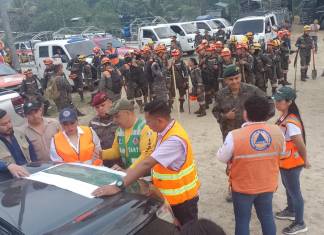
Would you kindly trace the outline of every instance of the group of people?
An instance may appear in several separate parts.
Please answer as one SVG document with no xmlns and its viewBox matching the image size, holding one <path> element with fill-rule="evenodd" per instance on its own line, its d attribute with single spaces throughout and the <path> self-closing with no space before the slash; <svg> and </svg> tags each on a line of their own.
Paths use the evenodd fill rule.
<svg viewBox="0 0 324 235">
<path fill-rule="evenodd" d="M 164 45 L 149 45 L 126 55 L 123 61 L 116 57 L 116 51 L 110 45 L 104 56 L 99 48 L 93 48 L 94 56 L 92 65 L 87 63 L 84 56 L 80 55 L 69 63 L 70 76 L 83 101 L 83 77 L 93 78 L 94 74 L 99 80 L 98 88 L 92 95 L 91 104 L 97 113 L 86 126 L 80 125 L 77 117 L 83 114 L 73 105 L 71 96 L 72 88 L 68 80 L 64 77 L 62 64 L 56 64 L 50 59 L 43 60 L 46 67 L 42 83 L 42 93 L 38 88 L 38 78 L 33 75 L 31 70 L 25 71 L 26 77 L 21 92 L 26 98 L 24 109 L 26 124 L 20 128 L 13 127 L 11 118 L 5 110 L 0 109 L 0 175 L 2 180 L 10 176 L 23 177 L 29 174 L 23 165 L 35 161 L 72 162 L 81 162 L 94 165 L 104 165 L 120 171 L 125 171 L 126 175 L 120 184 L 103 186 L 94 191 L 93 195 L 97 197 L 113 195 L 121 191 L 141 177 L 151 176 L 153 185 L 164 195 L 180 225 L 184 226 L 198 220 L 198 208 L 200 180 L 198 174 L 191 142 L 188 135 L 180 123 L 170 116 L 176 97 L 180 98 L 177 105 L 179 112 L 184 112 L 185 98 L 198 101 L 199 109 L 196 113 L 199 117 L 206 116 L 206 110 L 215 100 L 212 112 L 220 126 L 224 142 L 217 154 L 219 160 L 226 163 L 230 186 L 230 199 L 233 203 L 236 224 L 235 235 L 248 235 L 252 204 L 255 206 L 264 234 L 275 235 L 276 231 L 272 209 L 272 197 L 277 188 L 279 171 L 287 194 L 287 208 L 275 214 L 277 219 L 286 219 L 295 221 L 282 231 L 285 235 L 296 234 L 308 230 L 304 221 L 304 206 L 299 181 L 302 168 L 310 168 L 305 145 L 305 130 L 299 111 L 295 102 L 296 92 L 288 86 L 287 76 L 290 50 L 289 31 L 281 29 L 278 33 L 278 39 L 269 41 L 265 50 L 261 44 L 253 42 L 253 34 L 247 33 L 247 41 L 237 43 L 234 37 L 226 49 L 221 41 L 214 42 L 203 39 L 196 49 L 198 59 L 190 58 L 187 63 L 183 61 L 181 49 L 175 44 L 169 53 Z M 300 51 L 302 79 L 306 79 L 308 54 L 315 44 L 309 35 L 309 26 L 304 26 L 304 33 L 297 41 L 296 45 Z M 55 102 L 59 112 L 58 120 L 44 117 L 49 99 Z M 274 116 L 275 108 L 282 114 L 274 126 L 266 121 Z M 274 101 L 266 95 L 267 84 L 270 79 Z M 138 117 L 135 112 L 135 102 L 145 114 L 145 118 Z M 127 98 L 121 98 L 121 93 L 124 86 Z M 192 86 L 189 93 L 189 80 Z M 284 85 L 277 89 L 279 83 Z"/>
</svg>

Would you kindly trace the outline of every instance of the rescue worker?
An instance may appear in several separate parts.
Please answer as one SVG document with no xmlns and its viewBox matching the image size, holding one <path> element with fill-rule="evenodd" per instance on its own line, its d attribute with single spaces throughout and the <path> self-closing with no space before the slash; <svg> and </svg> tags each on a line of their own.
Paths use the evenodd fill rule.
<svg viewBox="0 0 324 235">
<path fill-rule="evenodd" d="M 44 115 L 47 115 L 47 111 L 50 104 L 49 101 L 44 98 L 42 89 L 39 86 L 39 80 L 36 75 L 34 75 L 31 69 L 29 69 L 24 72 L 24 74 L 26 77 L 22 82 L 20 89 L 20 95 L 26 99 L 26 101 L 32 101 L 36 100 L 43 104 L 44 106 Z"/>
<path fill-rule="evenodd" d="M 203 36 L 201 35 L 199 30 L 197 30 L 196 33 L 194 41 L 194 46 L 195 48 L 199 46 L 200 45 L 202 40 L 203 40 Z"/>
<path fill-rule="evenodd" d="M 316 18 L 313 23 L 313 24 L 310 25 L 310 29 L 311 29 L 310 35 L 313 40 L 315 52 L 317 53 L 318 47 L 318 33 L 320 29 L 319 21 Z"/>
<path fill-rule="evenodd" d="M 52 161 L 57 162 L 80 162 L 88 164 L 97 165 L 102 165 L 102 161 L 100 159 L 96 159 L 97 154 L 101 151 L 100 141 L 97 135 L 90 127 L 84 126 L 79 126 L 78 121 L 77 114 L 75 110 L 71 108 L 65 108 L 60 111 L 59 117 L 59 121 L 61 125 L 62 130 L 55 134 L 51 141 L 50 152 L 50 157 Z"/>
<path fill-rule="evenodd" d="M 152 76 L 153 80 L 152 84 L 152 88 L 153 100 L 158 99 L 156 100 L 161 100 L 167 103 L 168 103 L 169 100 L 168 95 L 169 91 L 167 87 L 167 83 L 171 84 L 170 83 L 170 79 L 168 79 L 167 63 L 168 63 L 166 56 L 166 48 L 163 44 L 159 44 L 155 49 L 156 56 L 151 66 Z"/>
<path fill-rule="evenodd" d="M 242 77 L 242 81 L 253 85 L 255 84 L 255 80 L 253 70 L 253 59 L 252 55 L 249 54 L 248 49 L 248 45 L 245 43 L 240 43 L 239 45 L 238 43 L 236 48 L 237 58 L 236 65 L 239 66 Z"/>
<path fill-rule="evenodd" d="M 307 78 L 308 80 L 307 71 L 310 64 L 311 58 L 311 51 L 314 47 L 313 43 L 313 39 L 309 36 L 311 29 L 309 25 L 305 25 L 304 28 L 304 34 L 299 37 L 298 38 L 295 45 L 299 50 L 300 57 L 301 75 L 301 81 L 306 81 Z"/>
<path fill-rule="evenodd" d="M 244 112 L 243 114 L 245 122 L 241 128 L 229 132 L 222 147 L 218 151 L 217 156 L 220 161 L 230 165 L 229 179 L 232 191 L 234 212 L 235 216 L 235 235 L 245 235 L 250 233 L 249 225 L 251 216 L 251 210 L 253 204 L 261 224 L 262 234 L 267 235 L 276 235 L 276 227 L 274 222 L 272 205 L 273 193 L 277 190 L 279 174 L 279 159 L 285 150 L 285 143 L 283 135 L 280 129 L 275 125 L 266 123 L 270 109 L 270 105 L 267 98 L 260 96 L 250 96 L 244 103 Z"/>
<path fill-rule="evenodd" d="M 90 64 L 86 61 L 86 57 L 84 55 L 80 55 L 79 58 L 82 65 L 82 71 L 85 83 L 87 87 L 90 91 L 93 91 L 94 89 L 93 77 L 92 72 L 92 68 L 91 64 Z M 82 82 L 83 84 L 83 81 Z"/>
<path fill-rule="evenodd" d="M 122 76 L 119 70 L 115 68 L 111 65 L 110 59 L 106 57 L 104 57 L 101 62 L 103 67 L 103 71 L 101 75 L 101 78 L 99 82 L 99 91 L 107 93 L 107 94 L 111 98 L 114 103 L 115 101 L 120 99 L 121 98 L 122 80 Z"/>
<path fill-rule="evenodd" d="M 175 83 L 176 85 L 176 89 L 178 90 L 179 94 L 180 112 L 184 112 L 184 105 L 186 92 L 189 87 L 188 84 L 189 80 L 188 76 L 189 76 L 187 67 L 181 57 L 181 52 L 177 49 L 175 49 L 171 51 L 172 60 L 168 68 L 171 74 L 171 87 L 169 95 L 169 104 L 171 108 L 176 96 L 176 91 L 174 85 Z"/>
<path fill-rule="evenodd" d="M 188 64 L 190 71 L 190 75 L 192 86 L 192 90 L 190 94 L 190 96 L 196 97 L 199 104 L 199 108 L 200 109 L 193 113 L 197 114 L 197 117 L 201 117 L 206 116 L 205 98 L 204 89 L 204 85 L 201 73 L 201 69 L 199 68 L 197 60 L 194 58 L 190 58 Z"/>
<path fill-rule="evenodd" d="M 134 56 L 134 64 L 136 64 L 138 69 L 136 70 L 137 72 L 139 87 L 141 91 L 142 97 L 143 95 L 144 104 L 146 104 L 148 100 L 149 90 L 148 86 L 149 86 L 147 78 L 144 71 L 145 69 L 145 61 L 142 57 L 142 55 L 140 51 L 136 51 L 135 49 Z"/>
<path fill-rule="evenodd" d="M 220 26 L 218 29 L 218 30 L 215 36 L 215 41 L 219 41 L 223 43 L 227 42 L 226 41 L 226 33 L 223 26 Z"/>
<path fill-rule="evenodd" d="M 28 163 L 37 161 L 37 156 L 32 145 L 27 139 L 25 135 L 20 130 L 13 127 L 12 120 L 6 110 L 0 109 L 0 181 L 11 179 L 12 177 L 19 178 L 29 176 L 27 169 L 23 165 Z"/>
<path fill-rule="evenodd" d="M 275 51 L 275 47 L 276 43 L 274 40 L 270 40 L 268 41 L 267 42 L 267 49 L 265 53 L 263 54 L 267 57 L 271 59 L 271 69 L 268 69 L 266 74 L 267 76 L 267 81 L 270 81 L 271 85 L 273 95 L 274 94 L 277 88 L 278 84 L 278 76 L 281 76 L 280 63 L 280 58 L 276 52 Z"/>
<path fill-rule="evenodd" d="M 198 191 L 200 186 L 191 143 L 186 132 L 178 122 L 172 119 L 170 115 L 171 110 L 167 103 L 159 100 L 155 100 L 145 106 L 145 117 L 147 125 L 154 131 L 158 133 L 157 144 L 154 151 L 150 156 L 145 158 L 141 161 L 132 169 L 128 169 L 125 177 L 114 185 L 106 185 L 97 189 L 93 193 L 94 196 L 99 197 L 103 196 L 114 195 L 118 193 L 146 174 L 152 171 L 152 177 L 153 185 L 160 191 L 171 207 L 174 215 L 182 226 L 189 222 L 198 219 Z"/>
<path fill-rule="evenodd" d="M 254 43 L 254 33 L 252 32 L 247 32 L 245 35 L 247 39 L 247 44 L 250 49 L 251 45 L 252 47 Z"/>
<path fill-rule="evenodd" d="M 126 86 L 126 91 L 127 99 L 134 105 L 136 100 L 136 102 L 140 108 L 140 112 L 143 112 L 142 89 L 141 91 L 140 82 L 140 76 L 142 76 L 142 68 L 138 66 L 130 55 L 125 55 L 125 63 L 121 68 L 120 70 L 122 75 L 123 75 Z"/>
<path fill-rule="evenodd" d="M 287 75 L 288 73 L 290 61 L 289 56 L 291 52 L 289 46 L 289 31 L 285 31 L 287 30 L 280 32 L 279 30 L 278 35 L 280 35 L 280 48 L 279 46 L 280 54 L 280 62 L 283 75 L 283 80 L 280 81 L 279 84 L 286 85 L 290 85 L 292 84 L 287 81 L 288 77 Z"/>
<path fill-rule="evenodd" d="M 130 168 L 128 167 L 134 168 L 138 163 L 151 155 L 155 147 L 156 139 L 156 134 L 148 127 L 143 119 L 139 117 L 137 117 L 134 111 L 134 105 L 129 101 L 123 98 L 116 102 L 115 102 L 109 113 L 113 118 L 114 122 L 118 125 L 118 129 L 116 131 L 113 144 L 111 148 L 103 150 L 101 156 L 102 160 L 107 160 L 120 159 L 123 165 L 114 165 L 112 168 L 116 170 L 122 170 Z"/>
<path fill-rule="evenodd" d="M 181 53 L 182 49 L 181 51 L 181 46 L 179 41 L 177 41 L 177 37 L 176 36 L 172 36 L 171 39 L 171 44 L 170 51 L 175 50 L 173 49 L 178 49 Z"/>
<path fill-rule="evenodd" d="M 144 46 L 142 49 L 142 54 L 144 62 L 144 77 L 148 84 L 148 94 L 150 101 L 153 99 L 153 95 L 152 86 L 154 80 L 152 70 L 152 65 L 154 61 L 153 57 L 152 57 L 150 48 L 148 46 Z"/>
<path fill-rule="evenodd" d="M 208 30 L 205 30 L 204 33 L 203 39 L 205 39 L 208 43 L 212 41 L 212 36 L 210 35 Z"/>
<path fill-rule="evenodd" d="M 43 64 L 44 62 L 45 67 L 42 83 L 42 89 L 45 91 L 47 87 L 47 85 L 50 79 L 53 77 L 54 73 L 54 67 L 53 60 L 50 58 L 46 58 L 43 60 Z"/>
<path fill-rule="evenodd" d="M 243 105 L 246 100 L 250 97 L 254 95 L 265 96 L 265 93 L 258 88 L 252 85 L 241 82 L 241 75 L 236 65 L 228 65 L 223 74 L 225 82 L 227 86 L 218 91 L 215 101 L 215 104 L 213 110 L 213 114 L 220 126 L 222 134 L 224 140 L 228 133 L 228 132 L 241 127 L 244 122 L 243 117 Z"/>
<path fill-rule="evenodd" d="M 281 116 L 276 123 L 281 129 L 285 137 L 286 145 L 286 155 L 281 157 L 279 164 L 282 182 L 286 190 L 287 200 L 287 207 L 275 215 L 277 219 L 292 220 L 292 224 L 282 230 L 283 233 L 288 235 L 306 232 L 308 229 L 304 221 L 304 202 L 300 187 L 300 175 L 303 168 L 309 169 L 311 166 L 308 159 L 306 148 L 306 135 L 304 125 L 298 108 L 295 102 L 296 94 L 292 88 L 288 87 L 281 87 L 274 96 L 276 108 L 281 112 Z"/>
<path fill-rule="evenodd" d="M 255 86 L 256 86 L 266 93 L 267 92 L 267 88 L 268 78 L 269 73 L 270 73 L 272 77 L 272 67 L 273 63 L 270 57 L 265 54 L 262 53 L 261 44 L 257 42 L 258 43 L 254 43 L 254 50 L 255 50 L 253 55 L 254 61 L 253 69 L 255 76 Z"/>
<path fill-rule="evenodd" d="M 228 46 L 228 47 L 230 50 L 233 57 L 236 57 L 237 53 L 236 55 L 236 47 L 238 43 L 237 42 L 236 36 L 231 36 L 230 38 L 230 42 Z"/>
<path fill-rule="evenodd" d="M 101 77 L 101 61 L 102 57 L 101 50 L 99 47 L 95 47 L 94 46 L 93 51 L 92 68 L 92 73 L 93 81 L 99 80 Z"/>
<path fill-rule="evenodd" d="M 107 45 L 105 52 L 105 54 L 108 58 L 109 55 L 117 55 L 118 57 L 118 51 L 117 49 L 113 47 L 111 42 L 108 42 Z"/>
<path fill-rule="evenodd" d="M 224 78 L 223 73 L 226 67 L 232 64 L 235 64 L 235 58 L 233 58 L 231 52 L 229 48 L 224 48 L 221 52 L 221 66 L 220 79 L 223 80 Z"/>
<path fill-rule="evenodd" d="M 68 77 L 73 80 L 74 86 L 76 89 L 80 97 L 82 103 L 84 101 L 83 88 L 83 61 L 85 60 L 85 56 L 83 55 L 77 55 L 74 59 L 70 60 L 67 66 L 67 69 L 71 72 L 71 76 Z"/>
<path fill-rule="evenodd" d="M 96 112 L 96 116 L 89 121 L 89 127 L 95 131 L 99 138 L 102 149 L 107 149 L 112 147 L 116 131 L 118 127 L 113 121 L 113 116 L 108 114 L 112 106 L 112 102 L 109 98 L 106 93 L 102 92 L 97 92 L 94 96 L 92 100 L 92 105 Z M 120 165 L 122 161 L 118 160 L 110 160 L 104 161 L 104 166 L 111 167 L 116 164 Z"/>
</svg>

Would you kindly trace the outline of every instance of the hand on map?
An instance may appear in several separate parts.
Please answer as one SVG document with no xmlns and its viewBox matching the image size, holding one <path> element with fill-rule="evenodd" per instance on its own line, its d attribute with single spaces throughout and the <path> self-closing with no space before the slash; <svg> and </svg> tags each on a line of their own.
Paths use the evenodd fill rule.
<svg viewBox="0 0 324 235">
<path fill-rule="evenodd" d="M 113 185 L 106 185 L 104 186 L 103 186 L 99 188 L 92 192 L 92 195 L 96 197 L 107 196 L 115 195 L 116 194 L 120 192 L 121 191 L 117 186 Z"/>
</svg>

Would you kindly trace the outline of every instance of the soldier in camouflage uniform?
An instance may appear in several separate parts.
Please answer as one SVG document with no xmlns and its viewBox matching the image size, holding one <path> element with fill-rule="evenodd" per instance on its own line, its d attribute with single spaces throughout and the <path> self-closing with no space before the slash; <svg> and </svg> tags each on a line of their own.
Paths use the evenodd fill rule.
<svg viewBox="0 0 324 235">
<path fill-rule="evenodd" d="M 305 25 L 304 28 L 304 32 L 297 40 L 295 45 L 299 50 L 300 57 L 301 73 L 301 80 L 304 81 L 308 78 L 307 73 L 308 68 L 310 64 L 311 58 L 311 52 L 313 48 L 314 50 L 314 44 L 313 40 L 310 36 L 311 27 L 307 25 Z"/>
<path fill-rule="evenodd" d="M 74 82 L 74 86 L 79 94 L 82 102 L 84 101 L 83 88 L 83 64 L 81 60 L 85 59 L 86 58 L 82 55 L 77 55 L 77 56 L 68 62 L 67 68 L 71 73 L 73 76 L 71 77 L 75 77 L 73 81 Z"/>
<path fill-rule="evenodd" d="M 144 72 L 145 66 L 145 62 L 140 51 L 135 49 L 133 57 L 134 64 L 136 64 L 138 68 L 137 71 L 138 80 L 140 89 L 144 100 L 144 104 L 146 104 L 148 101 L 148 82 L 147 77 Z"/>
<path fill-rule="evenodd" d="M 172 61 L 169 65 L 169 70 L 171 74 L 171 83 L 169 97 L 169 104 L 172 108 L 172 105 L 176 96 L 176 91 L 174 85 L 175 83 L 176 85 L 176 89 L 178 89 L 179 95 L 180 108 L 180 112 L 184 112 L 184 107 L 183 107 L 185 100 L 186 91 L 188 88 L 188 70 L 184 62 L 181 58 L 181 52 L 177 49 L 171 51 Z M 175 77 L 175 82 L 174 80 Z"/>
<path fill-rule="evenodd" d="M 152 90 L 153 78 L 152 69 L 152 65 L 154 61 L 153 57 L 151 53 L 152 53 L 149 47 L 148 46 L 144 46 L 141 51 L 142 59 L 143 57 L 144 65 L 143 69 L 144 71 L 144 77 L 146 82 L 147 80 L 148 88 L 148 92 L 149 100 L 152 101 L 153 97 Z"/>
<path fill-rule="evenodd" d="M 94 49 L 93 47 L 93 51 L 92 68 L 92 73 L 93 81 L 99 80 L 101 77 L 101 65 L 102 53 L 100 48 L 99 47 L 95 47 Z"/>
<path fill-rule="evenodd" d="M 249 48 L 252 47 L 253 47 L 254 43 L 254 33 L 252 32 L 247 32 L 245 36 L 246 36 L 247 40 L 247 44 Z"/>
<path fill-rule="evenodd" d="M 92 101 L 92 105 L 96 111 L 96 116 L 90 120 L 89 125 L 96 133 L 98 135 L 102 149 L 107 149 L 111 148 L 114 140 L 116 129 L 119 127 L 113 121 L 113 116 L 109 115 L 108 113 L 112 106 L 112 102 L 109 98 L 105 92 L 99 92 L 93 97 Z M 108 160 L 104 161 L 104 166 L 111 167 L 116 164 L 120 165 L 122 164 L 120 159 L 116 160 Z"/>
<path fill-rule="evenodd" d="M 278 84 L 286 85 L 290 85 L 292 84 L 287 81 L 288 78 L 287 75 L 289 68 L 290 61 L 289 57 L 290 53 L 289 34 L 289 31 L 285 30 L 278 32 L 278 37 L 280 40 L 280 48 L 279 46 L 280 54 L 280 62 L 282 70 L 283 76 L 283 80 Z"/>
<path fill-rule="evenodd" d="M 241 44 L 237 44 L 236 51 L 237 54 L 236 59 L 236 65 L 240 68 L 240 72 L 242 76 L 242 81 L 249 84 L 255 84 L 255 80 L 253 70 L 253 58 L 251 54 L 249 54 L 248 49 L 248 45 L 244 43 L 239 43 Z"/>
<path fill-rule="evenodd" d="M 49 105 L 49 101 L 46 100 L 43 96 L 43 92 L 41 88 L 40 87 L 40 82 L 36 75 L 34 75 L 31 69 L 29 69 L 24 72 L 24 74 L 26 77 L 22 82 L 20 89 L 20 95 L 25 98 L 27 103 L 28 102 L 34 101 L 36 100 L 44 105 L 44 116 L 45 114 L 46 116 Z"/>
<path fill-rule="evenodd" d="M 190 96 L 197 97 L 197 100 L 199 104 L 199 110 L 198 110 L 194 113 L 197 114 L 197 117 L 201 117 L 206 116 L 205 98 L 204 89 L 204 85 L 201 73 L 201 69 L 199 68 L 197 60 L 194 58 L 190 58 L 188 64 L 190 71 L 190 75 L 192 86 L 192 90 L 190 94 Z"/>
<path fill-rule="evenodd" d="M 220 127 L 224 141 L 228 133 L 228 132 L 241 127 L 244 122 L 243 116 L 244 106 L 244 102 L 250 97 L 256 95 L 265 96 L 265 93 L 258 88 L 250 84 L 241 83 L 241 75 L 238 68 L 234 64 L 228 66 L 224 71 L 224 77 L 226 81 L 227 86 L 220 90 L 217 95 L 215 101 L 215 105 L 213 109 L 213 114 L 220 126 Z"/>
<path fill-rule="evenodd" d="M 230 39 L 230 43 L 229 41 L 228 48 L 230 49 L 232 57 L 235 58 L 237 55 L 236 51 L 236 47 L 238 43 L 237 44 L 237 40 L 235 36 L 231 36 Z"/>
<path fill-rule="evenodd" d="M 152 88 L 153 100 L 161 100 L 167 103 L 168 103 L 169 99 L 168 97 L 169 91 L 167 87 L 168 82 L 170 85 L 170 76 L 168 73 L 168 67 L 167 63 L 168 63 L 166 56 L 167 56 L 167 51 L 165 45 L 161 44 L 156 46 L 155 51 L 156 55 L 153 60 L 153 62 L 151 68 L 153 81 L 152 84 Z"/>
<path fill-rule="evenodd" d="M 222 83 L 222 87 L 225 87 L 224 74 L 224 70 L 230 65 L 235 64 L 235 58 L 233 58 L 231 52 L 229 48 L 224 48 L 221 52 L 220 69 L 220 75 L 219 79 Z"/>
<path fill-rule="evenodd" d="M 44 58 L 43 62 L 45 66 L 45 70 L 44 71 L 42 83 L 41 86 L 42 84 L 42 89 L 45 91 L 47 87 L 48 81 L 53 77 L 54 73 L 54 69 L 53 60 L 49 58 L 45 59 Z"/>
<path fill-rule="evenodd" d="M 194 46 L 195 48 L 199 46 L 201 43 L 203 39 L 203 36 L 201 35 L 199 30 L 197 30 L 196 33 L 194 41 Z"/>
</svg>

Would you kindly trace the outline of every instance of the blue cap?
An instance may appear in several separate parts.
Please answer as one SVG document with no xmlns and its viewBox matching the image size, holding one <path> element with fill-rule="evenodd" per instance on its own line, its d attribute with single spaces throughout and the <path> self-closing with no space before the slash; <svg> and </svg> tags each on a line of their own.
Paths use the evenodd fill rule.
<svg viewBox="0 0 324 235">
<path fill-rule="evenodd" d="M 69 122 L 73 122 L 77 120 L 77 114 L 75 110 L 70 108 L 65 108 L 62 110 L 61 111 L 59 115 L 59 122 L 62 123 Z"/>
</svg>

